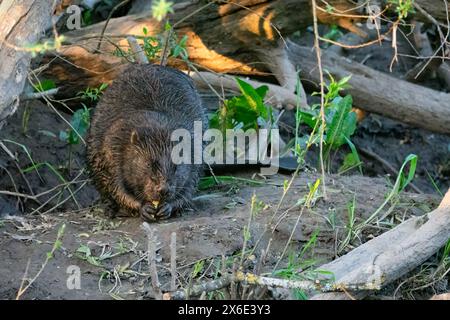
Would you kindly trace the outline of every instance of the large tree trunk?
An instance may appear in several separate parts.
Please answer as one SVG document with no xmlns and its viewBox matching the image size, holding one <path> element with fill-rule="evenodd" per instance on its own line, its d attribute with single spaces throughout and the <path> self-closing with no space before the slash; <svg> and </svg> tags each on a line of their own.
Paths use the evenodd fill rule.
<svg viewBox="0 0 450 320">
<path fill-rule="evenodd" d="M 27 77 L 31 55 L 23 47 L 37 42 L 43 34 L 43 31 L 51 25 L 52 5 L 52 1 L 24 0 L 13 1 L 9 0 L 0 1 L 0 110 L 0 129 L 6 118 L 11 114 L 15 112 L 19 102 L 19 97 L 23 90 Z"/>
</svg>

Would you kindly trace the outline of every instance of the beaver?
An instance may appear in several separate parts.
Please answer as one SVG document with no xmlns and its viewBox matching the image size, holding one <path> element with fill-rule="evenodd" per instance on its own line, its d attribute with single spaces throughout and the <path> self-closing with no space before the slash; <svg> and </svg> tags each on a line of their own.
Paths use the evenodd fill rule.
<svg viewBox="0 0 450 320">
<path fill-rule="evenodd" d="M 87 161 L 91 177 L 102 198 L 110 204 L 113 213 L 125 211 L 129 214 L 140 214 L 145 221 L 152 221 L 169 218 L 171 215 L 191 207 L 191 201 L 203 169 L 201 164 L 186 163 L 176 164 L 172 161 L 171 154 L 174 144 L 171 140 L 171 133 L 177 129 L 184 129 L 189 131 L 193 140 L 194 121 L 202 121 L 202 130 L 207 129 L 207 119 L 199 96 L 190 77 L 173 68 L 157 65 L 142 65 L 132 64 L 106 89 L 94 111 L 87 139 Z"/>
</svg>

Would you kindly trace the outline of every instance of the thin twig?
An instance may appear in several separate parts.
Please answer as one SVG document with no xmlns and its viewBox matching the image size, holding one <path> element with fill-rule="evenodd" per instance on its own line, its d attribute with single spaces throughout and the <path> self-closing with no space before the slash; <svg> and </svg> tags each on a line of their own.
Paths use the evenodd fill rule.
<svg viewBox="0 0 450 320">
<path fill-rule="evenodd" d="M 142 226 L 145 231 L 147 235 L 148 241 L 148 247 L 147 256 L 149 268 L 151 279 L 152 288 L 154 292 L 156 299 L 160 299 L 163 297 L 161 292 L 157 269 L 156 264 L 156 238 L 155 229 L 150 227 L 150 226 L 147 222 L 143 222 Z"/>
<path fill-rule="evenodd" d="M 324 100 L 325 92 L 324 86 L 325 86 L 322 66 L 321 57 L 321 51 L 319 41 L 319 37 L 317 11 L 317 7 L 316 0 L 312 0 L 312 4 L 314 29 L 314 46 L 316 53 L 319 73 L 320 79 L 320 95 L 321 99 L 320 114 L 321 119 L 320 134 L 320 166 L 322 178 L 322 184 L 323 196 L 326 200 L 326 182 L 324 162 L 323 155 L 324 135 L 326 122 L 325 119 L 325 109 Z"/>
<path fill-rule="evenodd" d="M 177 249 L 176 244 L 177 235 L 176 232 L 172 232 L 171 236 L 170 249 L 170 257 L 171 282 L 170 289 L 171 291 L 175 291 L 177 286 L 176 283 L 177 279 L 176 260 Z"/>
<path fill-rule="evenodd" d="M 115 12 L 117 10 L 121 7 L 128 3 L 131 0 L 125 0 L 121 2 L 114 7 L 113 8 L 109 14 L 105 23 L 102 29 L 100 36 L 99 42 L 97 46 L 97 51 L 101 50 L 100 49 L 104 34 L 111 18 L 112 18 L 112 16 Z"/>
</svg>

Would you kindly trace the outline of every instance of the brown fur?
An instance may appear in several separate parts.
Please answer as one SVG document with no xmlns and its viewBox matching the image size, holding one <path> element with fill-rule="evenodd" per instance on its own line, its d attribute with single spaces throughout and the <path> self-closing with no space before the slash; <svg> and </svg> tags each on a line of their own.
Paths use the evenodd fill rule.
<svg viewBox="0 0 450 320">
<path fill-rule="evenodd" d="M 139 213 L 147 220 L 167 218 L 173 213 L 189 206 L 202 169 L 201 165 L 173 164 L 170 154 L 173 144 L 170 140 L 170 135 L 173 130 L 183 128 L 193 133 L 194 121 L 203 121 L 203 129 L 206 129 L 207 121 L 198 95 L 190 78 L 174 69 L 157 65 L 131 65 L 121 74 L 105 92 L 94 113 L 87 141 L 87 156 L 91 174 L 97 188 L 105 199 L 115 206 L 114 211 L 124 209 L 130 213 Z M 159 205 L 155 208 L 154 201 L 158 201 Z"/>
</svg>

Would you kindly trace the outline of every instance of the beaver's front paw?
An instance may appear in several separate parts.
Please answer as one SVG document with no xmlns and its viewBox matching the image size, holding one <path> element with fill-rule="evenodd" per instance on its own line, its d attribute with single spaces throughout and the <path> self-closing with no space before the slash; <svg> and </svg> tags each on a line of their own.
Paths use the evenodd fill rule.
<svg viewBox="0 0 450 320">
<path fill-rule="evenodd" d="M 156 208 L 154 205 L 150 204 L 146 204 L 142 207 L 140 211 L 141 217 L 145 220 L 149 222 L 154 222 L 154 221 L 167 219 L 171 216 L 172 212 L 173 209 L 171 203 L 167 203 L 162 206 L 163 207 Z"/>
</svg>

